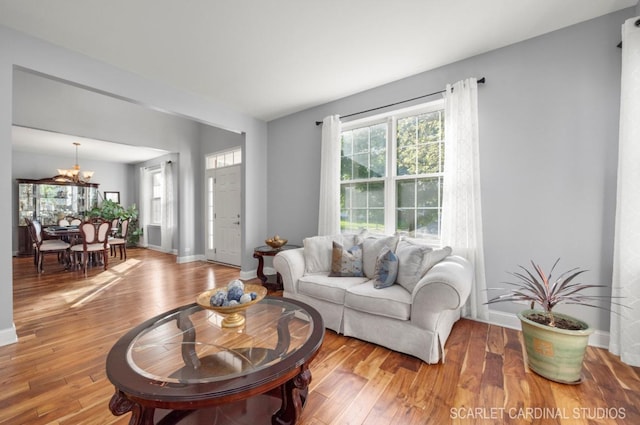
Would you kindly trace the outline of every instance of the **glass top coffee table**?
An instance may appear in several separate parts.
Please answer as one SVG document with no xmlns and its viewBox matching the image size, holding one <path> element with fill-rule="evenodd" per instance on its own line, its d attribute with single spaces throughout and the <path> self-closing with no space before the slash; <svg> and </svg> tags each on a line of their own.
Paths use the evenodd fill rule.
<svg viewBox="0 0 640 425">
<path fill-rule="evenodd" d="M 241 328 L 227 328 L 220 326 L 224 316 L 195 304 L 183 306 L 157 316 L 141 324 L 124 335 L 109 352 L 106 363 L 107 376 L 116 388 L 109 406 L 114 416 L 132 412 L 130 424 L 212 423 L 239 424 L 295 424 L 299 417 L 306 401 L 311 375 L 307 364 L 314 358 L 322 343 L 324 334 L 323 319 L 317 311 L 305 303 L 280 297 L 267 297 L 245 310 L 246 322 Z"/>
</svg>

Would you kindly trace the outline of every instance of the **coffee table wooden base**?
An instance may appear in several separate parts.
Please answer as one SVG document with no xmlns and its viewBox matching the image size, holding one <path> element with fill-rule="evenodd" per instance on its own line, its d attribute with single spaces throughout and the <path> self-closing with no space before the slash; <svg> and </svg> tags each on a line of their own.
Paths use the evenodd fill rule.
<svg viewBox="0 0 640 425">
<path fill-rule="evenodd" d="M 109 404 L 109 408 L 113 415 L 120 416 L 130 412 L 132 415 L 128 425 L 142 425 L 201 424 L 206 417 L 206 424 L 268 425 L 294 425 L 301 416 L 308 394 L 308 387 L 311 381 L 311 372 L 304 366 L 302 372 L 284 384 L 265 393 L 252 396 L 243 400 L 218 405 L 215 399 L 209 400 L 210 407 L 205 407 L 194 410 L 181 410 L 185 407 L 169 406 L 175 403 L 165 402 L 157 403 L 147 400 L 136 401 L 131 399 L 123 392 L 117 389 Z"/>
<path fill-rule="evenodd" d="M 324 323 L 318 311 L 301 301 L 268 296 L 245 311 L 246 324 L 239 328 L 224 328 L 219 325 L 220 316 L 205 309 L 196 303 L 182 306 L 149 319 L 128 332 L 117 341 L 107 356 L 106 368 L 107 376 L 116 388 L 108 407 L 115 416 L 131 413 L 130 425 L 200 424 L 204 423 L 289 425 L 298 422 L 306 402 L 311 376 L 309 365 L 316 355 L 323 341 Z"/>
</svg>

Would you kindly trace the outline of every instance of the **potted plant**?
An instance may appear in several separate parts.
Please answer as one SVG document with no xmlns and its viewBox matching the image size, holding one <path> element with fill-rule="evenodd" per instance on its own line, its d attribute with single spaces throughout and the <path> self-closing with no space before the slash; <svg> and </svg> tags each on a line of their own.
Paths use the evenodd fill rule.
<svg viewBox="0 0 640 425">
<path fill-rule="evenodd" d="M 129 226 L 127 240 L 129 246 L 136 245 L 138 242 L 142 233 L 142 228 L 139 227 L 138 220 L 139 213 L 135 204 L 130 205 L 126 210 L 123 206 L 116 202 L 111 200 L 105 199 L 100 206 L 92 209 L 88 214 L 89 217 L 99 217 L 105 220 L 110 221 L 117 218 L 121 221 L 129 219 Z"/>
<path fill-rule="evenodd" d="M 521 271 L 510 273 L 518 282 L 505 282 L 514 287 L 508 292 L 490 299 L 487 303 L 511 301 L 530 302 L 532 307 L 517 314 L 521 322 L 527 357 L 527 364 L 531 370 L 548 379 L 562 383 L 581 383 L 581 370 L 589 336 L 594 330 L 583 321 L 565 314 L 553 312 L 553 308 L 559 304 L 576 304 L 600 308 L 592 302 L 609 296 L 599 295 L 587 295 L 582 293 L 585 289 L 603 287 L 604 285 L 581 284 L 573 281 L 587 270 L 575 268 L 562 273 L 556 278 L 552 276 L 559 261 L 558 258 L 547 275 L 541 266 L 532 261 L 533 271 L 519 265 Z M 542 310 L 533 309 L 536 303 L 541 306 Z"/>
</svg>

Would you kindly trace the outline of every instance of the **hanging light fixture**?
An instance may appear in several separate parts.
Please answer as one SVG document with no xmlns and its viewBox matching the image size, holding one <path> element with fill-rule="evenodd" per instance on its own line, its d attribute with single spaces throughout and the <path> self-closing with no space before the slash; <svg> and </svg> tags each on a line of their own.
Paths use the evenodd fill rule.
<svg viewBox="0 0 640 425">
<path fill-rule="evenodd" d="M 80 171 L 80 167 L 78 163 L 78 148 L 81 144 L 78 142 L 74 142 L 75 148 L 75 164 L 73 168 L 69 169 L 57 169 L 58 175 L 53 178 L 57 181 L 64 181 L 78 183 L 88 183 L 94 173 L 93 171 Z"/>
</svg>

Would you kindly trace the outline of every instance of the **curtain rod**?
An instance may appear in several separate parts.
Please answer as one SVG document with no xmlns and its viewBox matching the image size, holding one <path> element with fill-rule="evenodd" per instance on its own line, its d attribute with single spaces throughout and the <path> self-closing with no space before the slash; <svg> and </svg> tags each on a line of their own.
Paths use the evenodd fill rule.
<svg viewBox="0 0 640 425">
<path fill-rule="evenodd" d="M 395 106 L 400 104 L 405 103 L 419 99 L 432 96 L 443 93 L 447 90 L 441 90 L 435 92 L 408 99 L 389 104 L 377 107 L 362 111 L 357 112 L 342 116 L 339 118 L 345 118 L 353 116 L 386 108 L 391 106 Z M 485 77 L 483 77 L 479 79 L 478 78 L 477 83 L 482 84 L 486 82 Z M 321 121 L 316 121 L 315 124 L 320 126 L 323 122 Z"/>
<path fill-rule="evenodd" d="M 162 162 L 160 162 L 160 163 L 145 167 L 143 168 L 146 170 L 151 170 L 156 169 L 161 167 Z M 166 164 L 172 164 L 172 161 L 170 160 L 165 161 Z"/>
</svg>

